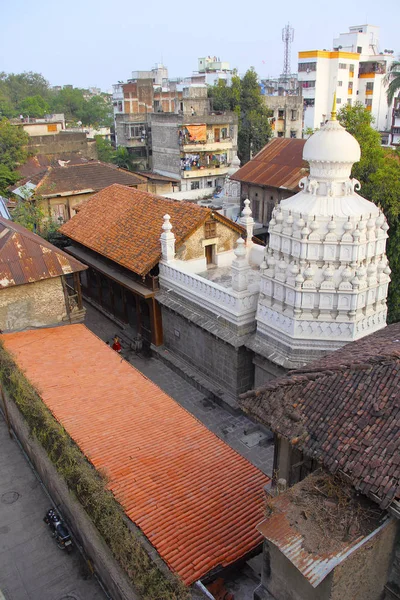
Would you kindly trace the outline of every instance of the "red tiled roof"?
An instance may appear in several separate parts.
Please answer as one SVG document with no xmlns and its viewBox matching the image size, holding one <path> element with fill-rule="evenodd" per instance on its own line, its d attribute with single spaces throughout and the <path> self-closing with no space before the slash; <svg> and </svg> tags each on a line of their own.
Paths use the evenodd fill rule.
<svg viewBox="0 0 400 600">
<path fill-rule="evenodd" d="M 259 544 L 262 538 L 254 527 L 263 518 L 263 488 L 270 479 L 212 433 L 172 399 L 101 341 L 83 325 L 69 325 L 61 327 L 13 333 L 0 336 L 6 349 L 13 354 L 18 365 L 39 392 L 42 399 L 97 470 L 107 473 L 109 487 L 129 518 L 139 527 L 167 564 L 188 585 L 219 566 L 227 566 L 243 556 Z"/>
<path fill-rule="evenodd" d="M 109 259 L 140 275 L 145 275 L 157 264 L 161 257 L 160 237 L 162 232 L 163 217 L 167 212 L 171 217 L 172 230 L 175 235 L 177 249 L 193 231 L 200 227 L 211 214 L 211 210 L 192 203 L 172 200 L 140 190 L 114 184 L 93 196 L 83 205 L 75 216 L 61 227 L 61 231 L 64 235 Z M 244 229 L 215 212 L 213 217 L 239 233 L 243 233 Z"/>
<path fill-rule="evenodd" d="M 37 186 L 35 193 L 45 197 L 60 194 L 86 192 L 92 191 L 96 192 L 116 183 L 127 186 L 132 186 L 147 183 L 147 179 L 139 175 L 120 168 L 114 165 L 97 161 L 90 161 L 77 164 L 68 164 L 63 167 L 59 166 L 49 166 L 41 177 L 35 176 L 35 182 Z"/>
<path fill-rule="evenodd" d="M 83 157 L 76 153 L 70 152 L 72 153 L 59 153 L 56 155 L 51 155 L 39 154 L 29 157 L 26 162 L 18 167 L 18 172 L 21 177 L 28 179 L 40 173 L 46 172 L 47 168 L 51 166 L 59 167 L 58 160 L 68 162 L 68 165 L 85 163 L 89 162 L 89 159 Z M 23 185 L 21 182 L 19 185 Z"/>
<path fill-rule="evenodd" d="M 385 508 L 394 500 L 400 498 L 400 325 L 399 322 L 351 344 L 301 369 L 292 371 L 285 377 L 274 380 L 259 389 L 244 394 L 240 401 L 242 408 L 274 431 L 290 440 L 294 446 L 319 461 L 334 474 L 339 470 L 347 474 L 355 487 Z"/>
<path fill-rule="evenodd" d="M 295 191 L 299 191 L 298 183 L 308 172 L 308 163 L 302 160 L 302 156 L 304 145 L 307 140 L 297 139 L 274 138 L 252 159 L 237 171 L 231 178 L 240 182 L 285 189 Z"/>
<path fill-rule="evenodd" d="M 16 223 L 0 217 L 0 288 L 4 288 L 38 281 L 84 270 L 88 267 L 37 235 Z"/>
</svg>

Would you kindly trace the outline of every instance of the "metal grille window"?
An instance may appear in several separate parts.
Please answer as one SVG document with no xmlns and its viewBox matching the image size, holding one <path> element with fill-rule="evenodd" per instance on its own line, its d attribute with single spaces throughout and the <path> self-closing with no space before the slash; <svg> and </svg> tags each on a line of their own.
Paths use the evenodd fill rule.
<svg viewBox="0 0 400 600">
<path fill-rule="evenodd" d="M 346 63 L 339 63 L 338 68 L 341 69 L 346 69 L 348 68 L 348 64 Z"/>
<path fill-rule="evenodd" d="M 317 62 L 305 62 L 303 63 L 299 63 L 298 66 L 298 71 L 301 72 L 307 72 L 316 71 Z"/>
<path fill-rule="evenodd" d="M 216 222 L 212 220 L 205 222 L 205 237 L 206 239 L 210 239 L 216 237 Z"/>
</svg>

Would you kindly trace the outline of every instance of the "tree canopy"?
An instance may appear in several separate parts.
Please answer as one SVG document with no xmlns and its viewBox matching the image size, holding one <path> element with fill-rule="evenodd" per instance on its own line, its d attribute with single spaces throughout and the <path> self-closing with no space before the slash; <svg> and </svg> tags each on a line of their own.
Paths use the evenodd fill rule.
<svg viewBox="0 0 400 600">
<path fill-rule="evenodd" d="M 254 68 L 250 68 L 241 80 L 235 73 L 232 79 L 232 86 L 227 86 L 225 81 L 220 80 L 209 89 L 209 95 L 212 99 L 212 106 L 214 110 L 219 111 L 231 110 L 237 113 L 239 119 L 238 136 L 238 154 L 243 166 L 253 156 L 264 147 L 271 137 L 271 127 L 269 121 L 270 112 L 265 104 Z"/>
<path fill-rule="evenodd" d="M 3 72 L 0 76 L 0 117 L 17 117 L 21 114 L 25 117 L 41 118 L 50 113 L 64 113 L 67 120 L 76 122 L 80 121 L 85 126 L 112 126 L 112 110 L 110 98 L 107 94 L 92 96 L 86 90 L 66 86 L 59 90 L 52 89 L 48 81 L 39 73 L 29 72 L 17 74 L 7 74 Z"/>
<path fill-rule="evenodd" d="M 353 166 L 352 175 L 361 182 L 361 195 L 381 207 L 388 221 L 390 227 L 387 248 L 387 254 L 392 272 L 388 298 L 388 319 L 389 323 L 400 321 L 400 177 L 400 163 L 397 157 L 385 152 L 382 147 L 379 133 L 372 128 L 373 118 L 360 102 L 352 106 L 345 106 L 338 114 L 339 121 L 359 142 L 361 149 L 361 160 Z"/>
<path fill-rule="evenodd" d="M 388 72 L 386 76 L 386 82 L 388 83 L 387 98 L 388 105 L 391 105 L 392 101 L 395 96 L 400 90 L 400 61 L 394 61 L 391 65 Z"/>
</svg>

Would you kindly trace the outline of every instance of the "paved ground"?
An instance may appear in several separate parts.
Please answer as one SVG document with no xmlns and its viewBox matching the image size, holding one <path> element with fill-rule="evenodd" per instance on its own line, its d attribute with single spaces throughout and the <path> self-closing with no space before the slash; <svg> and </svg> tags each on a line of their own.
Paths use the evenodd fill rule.
<svg viewBox="0 0 400 600">
<path fill-rule="evenodd" d="M 234 449 L 267 474 L 271 476 L 273 467 L 273 450 L 272 437 L 260 431 L 258 427 L 244 415 L 233 416 L 226 410 L 208 399 L 200 392 L 161 361 L 155 358 L 144 358 L 130 351 L 123 350 L 123 354 L 129 362 L 172 397 L 219 437 L 225 441 Z M 85 324 L 90 329 L 104 341 L 111 341 L 114 335 L 119 333 L 119 327 L 113 322 L 92 306 L 86 303 L 87 310 Z M 259 441 L 267 445 L 259 445 Z"/>
<path fill-rule="evenodd" d="M 50 507 L 50 502 L 15 441 L 10 439 L 2 416 L 0 413 L 0 599 L 11 600 L 105 600 L 105 595 L 95 580 L 88 577 L 88 571 L 82 558 L 76 549 L 69 555 L 58 548 L 43 520 L 46 510 Z"/>
</svg>

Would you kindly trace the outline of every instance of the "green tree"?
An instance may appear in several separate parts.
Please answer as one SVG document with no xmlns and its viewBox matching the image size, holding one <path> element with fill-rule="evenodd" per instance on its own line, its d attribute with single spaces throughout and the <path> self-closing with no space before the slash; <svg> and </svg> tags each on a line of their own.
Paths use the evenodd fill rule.
<svg viewBox="0 0 400 600">
<path fill-rule="evenodd" d="M 392 101 L 397 92 L 400 91 L 400 61 L 394 61 L 391 65 L 387 74 L 385 78 L 386 83 L 388 83 L 387 98 L 388 105 L 391 105 Z"/>
<path fill-rule="evenodd" d="M 0 122 L 0 164 L 4 165 L 13 172 L 18 166 L 26 161 L 28 154 L 26 148 L 29 138 L 28 134 L 20 126 L 12 125 L 8 119 L 3 118 Z"/>
<path fill-rule="evenodd" d="M 52 112 L 55 113 L 64 113 L 66 118 L 75 121 L 79 120 L 85 104 L 85 99 L 82 90 L 75 88 L 63 88 L 63 89 L 55 93 L 52 98 L 50 103 Z"/>
<path fill-rule="evenodd" d="M 212 109 L 216 111 L 234 111 L 239 104 L 240 98 L 240 88 L 237 94 L 237 87 L 232 86 L 228 86 L 225 80 L 219 80 L 214 85 L 208 89 L 208 95 L 212 100 Z M 238 81 L 240 86 L 240 77 Z"/>
<path fill-rule="evenodd" d="M 27 97 L 19 103 L 18 108 L 21 114 L 36 118 L 41 118 L 50 111 L 50 107 L 47 101 L 40 95 L 36 95 Z"/>
<path fill-rule="evenodd" d="M 118 167 L 127 169 L 132 171 L 133 167 L 132 159 L 126 147 L 118 147 L 114 154 L 113 161 Z"/>
<path fill-rule="evenodd" d="M 257 75 L 253 67 L 246 72 L 241 81 L 239 108 L 240 106 L 238 141 L 238 154 L 243 165 L 266 145 L 270 138 L 272 133 L 269 121 L 270 112 L 267 108 L 264 101 L 258 81 Z"/>
<path fill-rule="evenodd" d="M 359 103 L 352 107 L 346 106 L 338 114 L 339 122 L 360 142 L 361 152 L 361 160 L 353 166 L 352 175 L 361 181 L 361 195 L 381 207 L 387 219 L 390 228 L 387 246 L 387 254 L 392 272 L 388 298 L 388 323 L 396 322 L 400 320 L 400 172 L 400 164 L 396 156 L 385 153 L 381 146 L 380 134 L 371 127 L 373 121 L 369 112 Z"/>
<path fill-rule="evenodd" d="M 114 162 L 115 152 L 110 141 L 105 139 L 100 135 L 95 136 L 97 155 L 99 160 L 105 162 L 110 163 Z"/>
<path fill-rule="evenodd" d="M 17 109 L 18 105 L 26 98 L 38 95 L 45 99 L 48 99 L 50 94 L 49 83 L 40 73 L 30 72 L 26 72 L 18 74 L 10 73 L 11 74 L 0 73 L 0 81 L 3 85 L 3 89 L 7 89 L 7 95 L 14 108 Z"/>
<path fill-rule="evenodd" d="M 8 190 L 9 186 L 15 183 L 18 179 L 18 174 L 14 171 L 12 171 L 9 167 L 4 164 L 0 164 L 0 195 L 6 195 Z"/>
<path fill-rule="evenodd" d="M 105 95 L 96 95 L 85 101 L 81 108 L 77 113 L 77 115 L 84 125 L 97 127 L 101 126 L 110 127 L 112 124 L 112 109 L 110 99 Z"/>
<path fill-rule="evenodd" d="M 44 217 L 44 214 L 38 203 L 37 203 L 32 199 L 24 199 L 20 198 L 12 212 L 12 219 L 27 229 L 36 233 L 40 233 Z"/>
</svg>

